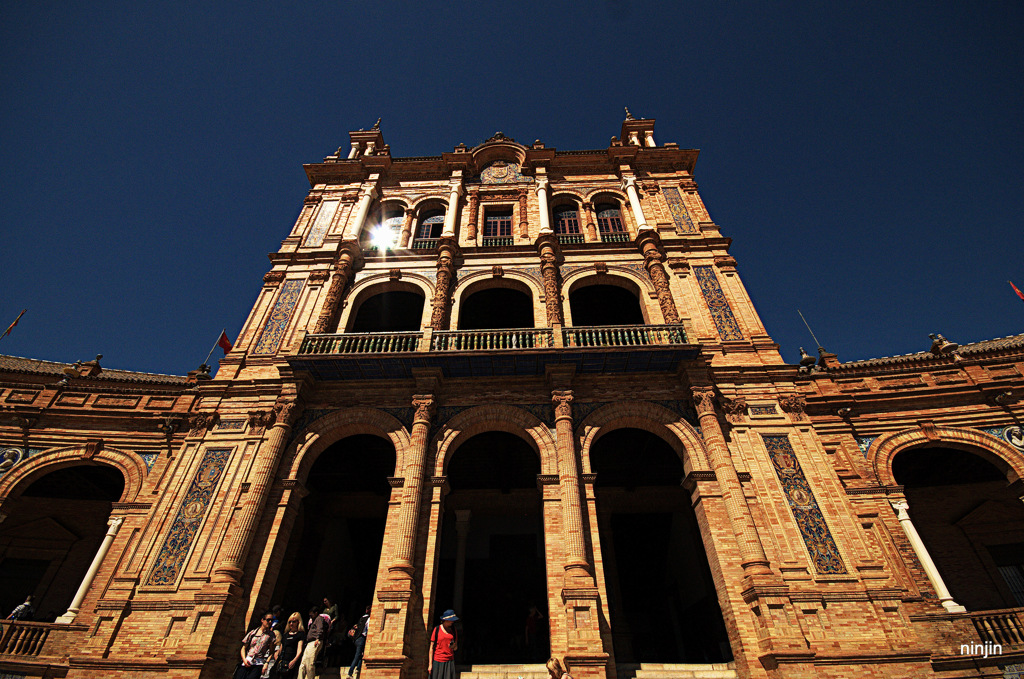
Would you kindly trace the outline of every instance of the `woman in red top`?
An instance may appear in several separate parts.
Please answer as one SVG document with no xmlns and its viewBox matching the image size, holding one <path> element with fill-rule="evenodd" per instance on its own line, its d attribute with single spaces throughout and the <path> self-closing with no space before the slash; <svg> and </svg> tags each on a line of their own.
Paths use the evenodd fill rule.
<svg viewBox="0 0 1024 679">
<path fill-rule="evenodd" d="M 431 636 L 429 657 L 431 658 L 431 665 L 428 669 L 428 678 L 433 679 L 455 679 L 455 669 L 454 654 L 458 647 L 458 633 L 453 624 L 459 620 L 453 610 L 449 609 L 441 616 L 442 624 L 434 628 Z"/>
</svg>

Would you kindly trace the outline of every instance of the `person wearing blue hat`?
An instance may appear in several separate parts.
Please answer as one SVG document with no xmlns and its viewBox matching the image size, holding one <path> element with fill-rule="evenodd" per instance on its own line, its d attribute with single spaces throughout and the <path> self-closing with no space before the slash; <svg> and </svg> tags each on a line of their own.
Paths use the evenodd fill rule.
<svg viewBox="0 0 1024 679">
<path fill-rule="evenodd" d="M 448 609 L 441 616 L 441 625 L 436 626 L 431 635 L 429 656 L 431 663 L 428 669 L 428 678 L 433 679 L 455 679 L 455 669 L 454 654 L 458 647 L 458 633 L 453 624 L 459 620 L 454 610 Z"/>
</svg>

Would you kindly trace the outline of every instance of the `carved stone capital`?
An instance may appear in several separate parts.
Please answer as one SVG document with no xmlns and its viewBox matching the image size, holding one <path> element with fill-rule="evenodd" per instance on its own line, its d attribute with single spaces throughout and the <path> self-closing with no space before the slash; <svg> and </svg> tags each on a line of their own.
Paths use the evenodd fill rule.
<svg viewBox="0 0 1024 679">
<path fill-rule="evenodd" d="M 789 394 L 779 398 L 779 404 L 783 411 L 795 416 L 798 419 L 803 419 L 806 407 L 806 401 L 804 397 L 796 394 Z"/>
<path fill-rule="evenodd" d="M 253 410 L 248 412 L 247 420 L 250 431 L 263 430 L 272 425 L 274 421 L 275 414 L 274 410 Z"/>
<path fill-rule="evenodd" d="M 211 428 L 219 422 L 220 418 L 219 413 L 213 412 L 199 412 L 190 414 L 188 418 L 190 429 L 188 436 L 193 437 L 203 436 Z"/>
<path fill-rule="evenodd" d="M 555 411 L 556 420 L 561 419 L 571 419 L 572 415 L 572 403 L 574 400 L 574 394 L 572 390 L 554 390 L 552 393 L 552 401 Z"/>
<path fill-rule="evenodd" d="M 273 408 L 274 414 L 273 423 L 287 426 L 291 426 L 297 417 L 300 410 L 299 404 L 292 398 L 282 397 L 278 399 Z"/>
<path fill-rule="evenodd" d="M 285 279 L 285 273 L 282 271 L 270 271 L 264 275 L 263 280 L 265 285 L 279 285 Z"/>
<path fill-rule="evenodd" d="M 721 402 L 721 407 L 726 417 L 727 421 L 734 423 L 742 422 L 743 418 L 746 414 L 747 410 L 747 403 L 743 398 L 736 399 L 723 399 Z"/>
<path fill-rule="evenodd" d="M 692 387 L 691 392 L 698 415 L 715 414 L 715 406 L 716 398 L 712 387 Z"/>
<path fill-rule="evenodd" d="M 436 403 L 433 394 L 417 394 L 413 396 L 412 405 L 415 409 L 413 420 L 415 422 L 431 423 L 436 407 Z"/>
<path fill-rule="evenodd" d="M 311 284 L 322 284 L 330 278 L 331 274 L 329 270 L 318 270 L 310 273 L 307 281 Z"/>
</svg>

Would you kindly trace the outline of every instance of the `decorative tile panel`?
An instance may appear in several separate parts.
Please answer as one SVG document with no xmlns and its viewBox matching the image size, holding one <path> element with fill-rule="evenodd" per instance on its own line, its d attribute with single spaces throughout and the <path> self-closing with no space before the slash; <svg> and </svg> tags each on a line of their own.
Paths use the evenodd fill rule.
<svg viewBox="0 0 1024 679">
<path fill-rule="evenodd" d="M 816 570 L 820 574 L 844 574 L 848 572 L 842 560 L 835 542 L 795 454 L 788 436 L 763 436 L 768 453 L 787 497 L 788 503 L 800 530 L 801 534 Z"/>
<path fill-rule="evenodd" d="M 326 235 L 337 211 L 340 201 L 336 200 L 329 200 L 322 203 L 314 224 L 303 243 L 303 247 L 318 247 L 322 246 Z"/>
<path fill-rule="evenodd" d="M 677 231 L 680 233 L 700 233 L 696 227 L 691 219 L 685 206 L 678 188 L 672 187 L 664 187 L 662 191 Z"/>
<path fill-rule="evenodd" d="M 865 458 L 866 460 L 868 450 L 873 442 L 879 437 L 876 436 L 869 437 L 856 437 L 857 443 L 860 450 Z"/>
<path fill-rule="evenodd" d="M 712 266 L 696 266 L 692 267 L 720 337 L 724 340 L 742 340 L 743 336 L 728 301 L 725 296 Z"/>
<path fill-rule="evenodd" d="M 173 585 L 176 581 L 213 497 L 231 452 L 232 448 L 209 448 L 206 452 L 192 480 L 157 558 L 156 562 L 146 582 L 147 585 Z"/>
<path fill-rule="evenodd" d="M 990 428 L 981 430 L 1008 443 L 1019 451 L 1024 452 L 1024 429 L 1016 425 L 1010 425 L 1010 426 Z"/>
<path fill-rule="evenodd" d="M 260 338 L 253 350 L 252 354 L 272 354 L 276 352 L 283 336 L 284 332 L 304 285 L 305 280 L 293 280 L 285 280 L 282 285 L 274 308 L 264 327 Z"/>
<path fill-rule="evenodd" d="M 39 453 L 42 449 L 35 449 L 31 448 L 26 451 L 23 447 L 0 447 L 0 477 L 2 477 L 16 465 L 31 456 Z"/>
<path fill-rule="evenodd" d="M 245 430 L 246 419 L 242 419 L 224 419 L 219 421 L 216 426 L 216 431 L 232 430 L 230 431 L 239 430 Z"/>
<path fill-rule="evenodd" d="M 763 416 L 770 415 L 774 415 L 779 414 L 775 405 L 755 405 L 749 407 L 749 411 L 750 415 L 759 415 Z"/>
<path fill-rule="evenodd" d="M 157 454 L 153 453 L 148 453 L 144 454 L 139 454 L 142 459 L 146 465 L 147 473 L 152 470 L 152 468 L 158 456 Z"/>
<path fill-rule="evenodd" d="M 288 442 L 289 444 L 297 438 L 299 434 L 313 422 L 335 411 L 327 409 L 304 409 L 296 422 L 292 426 Z"/>
</svg>

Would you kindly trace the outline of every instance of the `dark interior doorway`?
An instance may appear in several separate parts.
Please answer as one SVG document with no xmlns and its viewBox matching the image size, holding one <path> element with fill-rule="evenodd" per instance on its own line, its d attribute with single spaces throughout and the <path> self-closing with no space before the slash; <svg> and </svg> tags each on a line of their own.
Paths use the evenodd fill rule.
<svg viewBox="0 0 1024 679">
<path fill-rule="evenodd" d="M 117 468 L 96 464 L 61 468 L 36 479 L 19 496 L 10 498 L 4 505 L 8 516 L 0 526 L 0 611 L 4 617 L 30 594 L 34 597 L 35 620 L 51 622 L 69 606 L 105 535 L 113 503 L 119 500 L 124 491 L 124 477 Z"/>
<path fill-rule="evenodd" d="M 910 449 L 899 453 L 893 460 L 893 473 L 897 483 L 904 485 L 910 516 L 954 600 L 971 611 L 989 610 L 1024 606 L 1024 508 L 1017 496 L 1008 486 L 1006 475 L 992 463 L 978 455 L 954 448 L 937 446 Z"/>
<path fill-rule="evenodd" d="M 410 291 L 389 291 L 372 296 L 362 302 L 351 324 L 351 333 L 371 332 L 399 332 L 420 330 L 424 301 L 423 295 Z"/>
<path fill-rule="evenodd" d="M 460 306 L 458 328 L 462 330 L 506 329 L 515 328 L 534 328 L 534 320 L 532 299 L 526 292 L 509 288 L 490 288 L 474 293 L 463 299 Z"/>
<path fill-rule="evenodd" d="M 549 653 L 547 593 L 540 494 L 536 485 L 540 467 L 536 452 L 521 438 L 504 432 L 489 432 L 472 437 L 457 449 L 448 466 L 447 476 L 452 492 L 446 497 L 441 539 L 440 559 L 434 607 L 436 614 L 453 607 L 462 619 L 460 626 L 461 649 L 455 660 L 461 664 L 500 664 L 545 662 Z M 465 554 L 461 590 L 457 582 L 459 553 Z M 527 623 L 532 606 L 541 616 Z M 532 626 L 533 634 L 527 634 L 527 626 Z"/>
<path fill-rule="evenodd" d="M 596 490 L 601 542 L 611 614 L 610 624 L 617 663 L 704 663 L 727 662 L 733 657 L 694 511 L 688 493 L 680 487 L 684 467 L 671 447 L 657 436 L 639 429 L 620 429 L 602 436 L 591 449 L 591 466 L 596 475 Z"/>
<path fill-rule="evenodd" d="M 387 479 L 394 475 L 396 458 L 393 445 L 388 439 L 370 435 L 355 435 L 337 442 L 324 451 L 310 469 L 306 485 L 310 492 L 304 499 L 292 530 L 271 604 L 283 606 L 287 615 L 297 610 L 305 618 L 310 606 L 327 597 L 338 604 L 340 621 L 334 628 L 338 634 L 356 622 L 366 606 L 372 602 L 379 567 L 391 488 Z M 345 665 L 350 662 L 354 648 L 350 643 L 339 643 L 328 659 L 330 666 Z"/>
<path fill-rule="evenodd" d="M 598 284 L 577 288 L 570 293 L 569 298 L 573 326 L 640 325 L 645 323 L 639 300 L 635 292 L 619 286 Z"/>
</svg>

